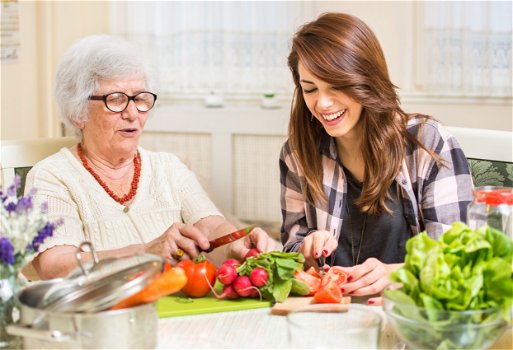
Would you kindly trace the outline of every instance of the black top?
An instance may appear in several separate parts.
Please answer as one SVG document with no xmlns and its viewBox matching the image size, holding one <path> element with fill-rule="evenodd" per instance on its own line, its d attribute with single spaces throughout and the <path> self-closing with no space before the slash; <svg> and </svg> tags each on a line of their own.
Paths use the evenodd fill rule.
<svg viewBox="0 0 513 350">
<path fill-rule="evenodd" d="M 406 251 L 405 246 L 407 240 L 413 235 L 405 217 L 401 197 L 398 192 L 400 187 L 394 181 L 389 190 L 390 197 L 385 200 L 387 207 L 393 212 L 379 215 L 369 215 L 360 211 L 353 201 L 360 196 L 362 189 L 362 184 L 343 166 L 348 186 L 345 211 L 343 211 L 343 223 L 338 245 L 333 257 L 333 264 L 332 257 L 328 257 L 326 262 L 330 265 L 343 266 L 350 266 L 363 263 L 367 258 L 374 257 L 385 263 L 399 263 L 404 262 Z"/>
</svg>

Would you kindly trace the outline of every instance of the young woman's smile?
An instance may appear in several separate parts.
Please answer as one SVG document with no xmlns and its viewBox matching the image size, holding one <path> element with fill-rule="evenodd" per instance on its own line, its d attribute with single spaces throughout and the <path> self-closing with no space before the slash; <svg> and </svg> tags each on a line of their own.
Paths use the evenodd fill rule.
<svg viewBox="0 0 513 350">
<path fill-rule="evenodd" d="M 305 102 L 312 115 L 322 124 L 329 135 L 335 137 L 341 137 L 348 136 L 354 132 L 354 127 L 359 121 L 362 109 L 362 106 L 340 90 L 330 84 L 319 79 L 306 69 L 300 60 L 298 64 L 298 69 Z"/>
</svg>

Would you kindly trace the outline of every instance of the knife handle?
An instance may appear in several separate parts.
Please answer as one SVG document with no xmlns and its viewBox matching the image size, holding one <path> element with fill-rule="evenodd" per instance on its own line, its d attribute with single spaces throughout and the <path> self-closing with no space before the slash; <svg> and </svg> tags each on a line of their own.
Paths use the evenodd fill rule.
<svg viewBox="0 0 513 350">
<path fill-rule="evenodd" d="M 317 265 L 318 263 L 319 268 L 322 268 L 325 264 L 325 257 L 321 255 L 320 257 L 316 259 Z"/>
</svg>

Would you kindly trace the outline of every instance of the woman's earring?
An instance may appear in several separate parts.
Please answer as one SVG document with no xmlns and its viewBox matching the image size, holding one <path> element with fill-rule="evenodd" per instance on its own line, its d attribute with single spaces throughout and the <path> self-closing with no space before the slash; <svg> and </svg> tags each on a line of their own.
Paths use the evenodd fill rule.
<svg viewBox="0 0 513 350">
<path fill-rule="evenodd" d="M 311 115 L 311 119 L 310 117 L 311 121 L 312 123 L 314 119 L 313 114 L 311 114 Z"/>
</svg>

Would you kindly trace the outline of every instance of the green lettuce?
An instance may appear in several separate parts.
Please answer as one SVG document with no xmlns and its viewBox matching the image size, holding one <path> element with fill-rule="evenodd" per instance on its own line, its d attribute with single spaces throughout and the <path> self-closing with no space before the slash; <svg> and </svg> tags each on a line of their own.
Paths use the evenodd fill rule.
<svg viewBox="0 0 513 350">
<path fill-rule="evenodd" d="M 470 324 L 482 324 L 488 321 L 478 314 L 473 319 L 453 313 L 448 317 L 448 311 L 500 309 L 500 316 L 507 322 L 510 318 L 509 311 L 513 301 L 513 241 L 503 233 L 491 227 L 484 226 L 474 231 L 462 223 L 456 222 L 436 240 L 432 240 L 425 231 L 409 239 L 406 245 L 407 252 L 404 265 L 389 276 L 392 281 L 402 283 L 402 288 L 384 291 L 387 297 L 395 302 L 394 312 L 411 320 L 419 321 L 421 325 L 428 321 L 431 327 L 425 327 L 403 324 L 400 332 L 407 337 L 411 336 L 424 344 L 429 344 L 430 348 L 444 349 L 465 348 L 482 342 L 485 338 L 493 335 L 498 330 L 474 328 Z M 469 324 L 465 337 L 458 339 L 447 339 L 444 334 L 447 327 L 461 324 L 461 321 Z M 496 317 L 486 316 L 491 319 Z M 463 339 L 467 342 L 465 346 Z"/>
</svg>

